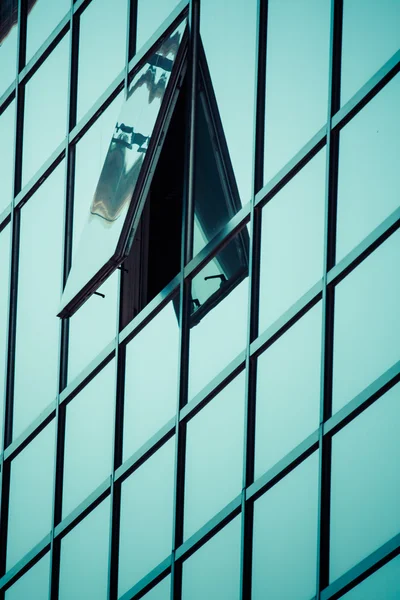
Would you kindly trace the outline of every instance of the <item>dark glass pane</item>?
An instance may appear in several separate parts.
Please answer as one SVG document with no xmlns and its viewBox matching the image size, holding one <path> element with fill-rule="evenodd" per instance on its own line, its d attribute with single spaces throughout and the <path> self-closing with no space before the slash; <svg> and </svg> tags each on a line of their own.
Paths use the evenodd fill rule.
<svg viewBox="0 0 400 600">
<path fill-rule="evenodd" d="M 121 492 L 121 507 L 118 592 L 120 597 L 156 566 L 171 554 L 172 548 L 174 488 L 175 438 L 172 438 L 131 475 L 122 485 Z"/>
<path fill-rule="evenodd" d="M 15 102 L 13 101 L 4 112 L 0 114 L 0 179 L 1 183 L 0 196 L 0 215 L 12 200 L 13 192 L 13 171 L 14 159 L 15 137 Z M 0 58 L 1 56 L 1 48 L 0 50 Z"/>
<path fill-rule="evenodd" d="M 323 267 L 324 235 L 325 173 L 325 150 L 322 150 L 267 204 L 262 213 L 262 226 L 260 276 L 260 314 L 259 329 L 261 333 L 285 312 L 322 277 Z"/>
<path fill-rule="evenodd" d="M 252 587 L 252 600 L 259 600 L 269 598 L 285 598 L 285 600 L 308 600 L 315 595 L 316 587 L 317 543 L 318 503 L 318 454 L 314 453 L 255 502 L 254 509 L 253 570 Z"/>
<path fill-rule="evenodd" d="M 59 588 L 59 600 L 87 600 L 91 598 L 98 600 L 107 600 L 110 523 L 110 502 L 109 497 L 96 508 L 65 537 L 61 541 L 60 575 Z"/>
<path fill-rule="evenodd" d="M 19 282 L 17 312 L 17 323 L 14 395 L 13 433 L 14 438 L 24 430 L 56 396 L 58 383 L 59 341 L 60 323 L 56 316 L 60 296 L 63 256 L 64 181 L 65 173 L 64 163 L 61 163 L 23 207 L 21 211 L 20 251 L 19 256 Z"/>
<path fill-rule="evenodd" d="M 143 45 L 155 32 L 179 2 L 179 0 L 138 0 L 137 27 L 137 50 L 139 50 Z"/>
<path fill-rule="evenodd" d="M 0 92 L 0 96 L 4 93 L 8 86 L 12 83 L 16 76 L 17 44 L 17 28 L 18 0 L 8 0 L 0 3 Z"/>
<path fill-rule="evenodd" d="M 400 596 L 400 557 L 398 556 L 373 574 L 342 597 L 345 600 L 375 600 L 379 598 L 386 600 L 397 600 Z"/>
<path fill-rule="evenodd" d="M 264 182 L 269 181 L 311 138 L 326 123 L 327 114 L 329 67 L 330 9 L 330 0 L 301 0 L 285 2 L 278 0 L 268 0 L 267 60 L 266 79 L 266 102 L 264 176 Z"/>
<path fill-rule="evenodd" d="M 10 226 L 6 226 L 0 233 L 0 286 L 1 290 L 0 299 L 0 453 L 3 448 L 3 418 L 5 391 L 7 344 L 8 318 L 9 291 L 10 251 Z"/>
<path fill-rule="evenodd" d="M 93 0 L 80 16 L 79 42 L 78 85 L 77 119 L 81 119 L 118 75 L 125 66 L 126 44 L 127 0 Z"/>
<path fill-rule="evenodd" d="M 28 0 L 28 7 L 27 31 L 26 50 L 26 62 L 28 62 L 52 32 L 70 8 L 71 3 L 70 0 Z"/>
<path fill-rule="evenodd" d="M 126 355 L 124 419 L 124 439 L 123 456 L 125 460 L 137 450 L 171 418 L 176 414 L 177 405 L 180 328 L 175 310 L 174 303 L 170 302 L 127 346 Z"/>
<path fill-rule="evenodd" d="M 252 174 L 253 152 L 255 65 L 257 5 L 256 0 L 238 0 L 234 2 L 226 2 L 222 0 L 202 0 L 200 30 L 215 96 L 241 200 L 244 205 L 249 201 L 252 193 Z"/>
<path fill-rule="evenodd" d="M 221 510 L 240 493 L 242 486 L 245 377 L 243 372 L 213 399 L 194 417 L 187 423 L 187 435 L 185 483 L 184 538 L 188 538 Z"/>
<path fill-rule="evenodd" d="M 255 470 L 255 478 L 259 477 L 319 427 L 321 344 L 322 307 L 320 302 L 304 316 L 258 358 L 257 373 Z"/>
<path fill-rule="evenodd" d="M 67 515 L 110 475 L 112 468 L 112 448 L 114 436 L 115 384 L 115 364 L 113 360 L 68 404 L 66 412 L 65 450 L 63 492 L 63 516 Z"/>
<path fill-rule="evenodd" d="M 349 252 L 400 205 L 400 187 L 398 175 L 398 162 L 394 159 L 400 155 L 400 121 L 398 117 L 398 107 L 400 103 L 400 75 L 396 76 L 340 133 L 339 173 L 338 196 L 336 261 L 338 261 Z"/>
<path fill-rule="evenodd" d="M 189 383 L 189 401 L 197 394 L 245 348 L 247 329 L 248 284 L 248 256 L 249 236 L 246 226 L 227 246 L 214 257 L 192 281 L 191 297 L 192 301 L 190 323 Z"/>
<path fill-rule="evenodd" d="M 55 448 L 55 424 L 53 420 L 14 460 L 11 465 L 10 502 L 8 521 L 7 570 L 13 566 L 51 531 L 52 519 Z"/>
<path fill-rule="evenodd" d="M 25 89 L 25 105 L 22 162 L 22 184 L 25 185 L 57 147 L 64 139 L 66 131 L 68 95 L 69 43 L 69 34 L 67 34 L 57 46 L 39 69 L 27 83 Z"/>
<path fill-rule="evenodd" d="M 337 411 L 369 385 L 386 370 L 400 359 L 399 341 L 400 337 L 400 281 L 397 275 L 398 258 L 400 254 L 400 231 L 397 231 L 352 272 L 337 286 L 335 294 L 334 366 L 333 375 L 333 410 Z"/>
<path fill-rule="evenodd" d="M 341 100 L 342 104 L 346 103 L 400 47 L 400 5 L 397 0 L 381 0 L 377 2 L 365 2 L 365 0 L 344 0 L 343 21 Z"/>
<path fill-rule="evenodd" d="M 50 570 L 50 554 L 48 553 L 25 574 L 12 585 L 5 593 L 5 600 L 26 600 L 29 598 L 36 600 L 47 600 L 49 596 Z"/>
<path fill-rule="evenodd" d="M 398 533 L 400 529 L 400 483 L 398 466 L 400 458 L 398 427 L 400 419 L 400 383 L 378 400 L 347 426 L 333 437 L 332 456 L 330 553 L 330 580 L 335 580 Z M 384 595 L 377 596 L 386 600 Z"/>
<path fill-rule="evenodd" d="M 220 600 L 224 599 L 239 600 L 240 596 L 240 555 L 241 525 L 240 516 L 236 518 L 191 556 L 183 565 L 182 600 Z"/>
</svg>

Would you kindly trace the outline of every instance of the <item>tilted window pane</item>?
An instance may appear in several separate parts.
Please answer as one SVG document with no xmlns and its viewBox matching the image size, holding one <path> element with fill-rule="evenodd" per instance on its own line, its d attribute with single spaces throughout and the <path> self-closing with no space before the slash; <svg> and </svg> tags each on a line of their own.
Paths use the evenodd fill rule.
<svg viewBox="0 0 400 600">
<path fill-rule="evenodd" d="M 314 453 L 256 501 L 254 507 L 253 571 L 252 584 L 252 600 L 260 600 L 266 598 L 285 598 L 285 600 L 308 600 L 315 595 L 316 587 L 317 543 L 318 503 L 318 454 Z"/>
<path fill-rule="evenodd" d="M 0 180 L 1 184 L 0 191 L 0 215 L 12 200 L 13 192 L 13 175 L 15 139 L 15 101 L 12 101 L 11 103 L 0 116 Z M 0 58 L 2 49 L 0 47 Z"/>
<path fill-rule="evenodd" d="M 269 0 L 268 7 L 267 55 L 266 80 L 266 100 L 264 182 L 268 181 L 278 173 L 326 122 L 328 105 L 329 61 L 330 16 L 330 0 L 325 0 Z"/>
<path fill-rule="evenodd" d="M 172 553 L 174 482 L 175 448 L 175 438 L 173 437 L 132 474 L 127 480 L 122 483 L 121 492 L 121 507 L 118 594 L 122 595 Z"/>
<path fill-rule="evenodd" d="M 400 187 L 398 175 L 400 163 L 400 121 L 398 117 L 398 107 L 400 103 L 400 75 L 397 75 L 376 97 L 371 100 L 363 110 L 344 127 L 340 134 L 338 196 L 337 219 L 337 235 L 336 258 L 337 262 L 350 251 L 387 217 L 400 206 Z"/>
<path fill-rule="evenodd" d="M 365 0 L 344 0 L 343 18 L 342 64 L 341 87 L 341 104 L 346 103 L 351 98 L 400 47 L 400 5 L 398 0 L 381 0 L 377 2 L 365 2 Z"/>
<path fill-rule="evenodd" d="M 54 421 L 41 431 L 13 461 L 11 465 L 10 498 L 8 521 L 7 569 L 11 568 L 28 552 L 48 534 L 52 525 L 53 490 L 55 453 L 55 425 Z"/>
<path fill-rule="evenodd" d="M 369 385 L 386 370 L 400 359 L 399 341 L 400 337 L 400 282 L 397 269 L 400 252 L 400 231 L 397 231 L 341 282 L 337 287 L 335 293 L 335 313 L 333 379 L 333 412 L 337 411 Z"/>
<path fill-rule="evenodd" d="M 70 0 L 31 0 L 28 4 L 27 32 L 26 49 L 26 63 L 28 63 L 35 53 L 46 40 L 61 20 L 66 14 L 69 9 L 71 4 Z"/>
<path fill-rule="evenodd" d="M 5 393 L 6 367 L 7 348 L 8 318 L 9 293 L 10 255 L 11 250 L 10 245 L 11 227 L 9 225 L 0 231 L 0 287 L 1 291 L 0 298 L 0 453 L 3 448 L 3 417 Z"/>
<path fill-rule="evenodd" d="M 138 0 L 137 15 L 137 39 L 136 43 L 138 51 L 142 47 L 173 10 L 179 2 L 179 0 Z"/>
<path fill-rule="evenodd" d="M 107 600 L 110 523 L 110 502 L 109 497 L 97 507 L 65 537 L 61 541 L 60 573 L 59 590 L 59 600 L 87 600 L 91 598 L 98 600 Z"/>
<path fill-rule="evenodd" d="M 335 580 L 398 533 L 400 529 L 400 478 L 398 466 L 400 458 L 398 427 L 400 419 L 400 383 L 393 388 L 333 437 L 332 456 L 330 552 L 330 581 Z"/>
<path fill-rule="evenodd" d="M 240 493 L 242 488 L 245 376 L 243 372 L 237 377 L 214 398 L 194 417 L 187 423 L 187 440 L 185 474 L 184 538 L 187 539 L 212 518 Z"/>
<path fill-rule="evenodd" d="M 114 436 L 115 386 L 115 362 L 111 361 L 76 397 L 71 400 L 66 409 L 65 453 L 64 466 L 63 497 L 63 516 L 67 515 L 110 475 L 112 467 L 112 447 Z"/>
<path fill-rule="evenodd" d="M 63 232 L 65 167 L 63 161 L 23 207 L 21 213 L 20 249 L 19 256 L 19 284 L 18 295 L 14 395 L 13 438 L 17 437 L 40 413 L 56 397 L 58 381 L 59 343 L 60 325 L 56 315 L 60 297 L 63 255 Z"/>
<path fill-rule="evenodd" d="M 49 597 L 50 571 L 50 553 L 48 553 L 32 567 L 5 592 L 5 600 L 26 600 L 28 597 L 37 600 L 47 600 Z"/>
<path fill-rule="evenodd" d="M 171 577 L 167 576 L 158 584 L 146 594 L 143 596 L 143 600 L 170 600 Z"/>
<path fill-rule="evenodd" d="M 194 553 L 183 565 L 182 600 L 219 600 L 223 599 L 240 600 L 240 553 L 241 525 L 240 516 L 236 518 Z"/>
<path fill-rule="evenodd" d="M 80 18 L 79 45 L 77 118 L 78 122 L 98 99 L 101 95 L 119 74 L 125 65 L 126 45 L 127 0 L 93 0 L 84 11 Z"/>
<path fill-rule="evenodd" d="M 400 557 L 398 556 L 382 567 L 342 597 L 345 600 L 375 600 L 381 598 L 387 600 L 397 600 L 400 596 Z"/>
<path fill-rule="evenodd" d="M 190 338 L 189 360 L 189 400 L 191 400 L 245 348 L 247 329 L 248 284 L 248 258 L 249 236 L 246 226 L 235 238 L 206 265 L 200 273 L 193 278 L 191 292 Z"/>
<path fill-rule="evenodd" d="M 5 92 L 8 87 L 14 80 L 16 76 L 17 60 L 17 37 L 18 33 L 17 28 L 18 0 L 9 0 L 9 2 L 0 2 L 0 92 L 0 96 Z"/>
<path fill-rule="evenodd" d="M 255 472 L 255 479 L 260 476 L 299 444 L 319 426 L 321 350 L 322 305 L 318 303 L 258 358 L 257 371 Z"/>
<path fill-rule="evenodd" d="M 25 185 L 64 139 L 66 132 L 68 96 L 69 44 L 69 35 L 67 33 L 43 64 L 28 82 L 25 88 L 25 106 L 22 161 L 22 184 Z"/>
<path fill-rule="evenodd" d="M 233 3 L 222 0 L 202 0 L 200 15 L 200 31 L 217 103 L 242 204 L 249 202 L 252 192 L 253 134 L 254 122 L 254 104 L 257 4 L 256 0 L 237 0 Z"/>
<path fill-rule="evenodd" d="M 175 415 L 177 407 L 179 351 L 180 330 L 174 302 L 170 302 L 127 346 L 126 353 L 123 456 L 125 460 L 131 455 Z"/>
<path fill-rule="evenodd" d="M 262 213 L 262 227 L 260 273 L 260 307 L 259 328 L 260 334 L 286 311 L 322 277 L 324 245 L 325 150 L 322 150 L 275 196 L 268 203 Z"/>
</svg>

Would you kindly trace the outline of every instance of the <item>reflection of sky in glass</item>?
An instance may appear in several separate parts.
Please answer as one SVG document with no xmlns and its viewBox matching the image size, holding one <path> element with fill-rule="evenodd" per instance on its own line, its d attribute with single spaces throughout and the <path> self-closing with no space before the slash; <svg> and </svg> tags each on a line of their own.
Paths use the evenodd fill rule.
<svg viewBox="0 0 400 600">
<path fill-rule="evenodd" d="M 5 207 L 11 202 L 13 191 L 13 177 L 15 126 L 15 104 L 14 100 L 0 116 L 0 180 L 1 184 L 0 197 L 0 214 Z"/>
<path fill-rule="evenodd" d="M 10 226 L 0 231 L 0 283 L 1 287 L 0 300 L 0 451 L 2 450 L 3 438 L 3 416 L 4 394 L 6 358 L 7 336 L 8 302 L 9 298 L 9 273 L 10 241 Z"/>
<path fill-rule="evenodd" d="M 137 49 L 138 51 L 153 34 L 179 2 L 181 0 L 138 0 L 137 31 Z"/>
<path fill-rule="evenodd" d="M 28 15 L 27 26 L 26 57 L 27 64 L 30 59 L 45 41 L 69 9 L 71 4 L 70 0 L 36 0 L 34 5 Z"/>
<path fill-rule="evenodd" d="M 16 23 L 17 13 L 17 0 L 10 0 L 12 1 L 7 3 L 7 9 L 9 6 L 9 12 L 5 14 L 0 13 L 0 15 L 6 24 L 6 29 L 0 28 L 3 36 L 7 30 L 7 34 L 2 40 L 0 37 L 0 96 L 5 92 L 7 88 L 13 81 L 16 75 L 17 41 L 17 27 Z M 0 24 L 4 27 L 3 23 Z M 12 24 L 11 28 L 8 27 Z"/>
</svg>

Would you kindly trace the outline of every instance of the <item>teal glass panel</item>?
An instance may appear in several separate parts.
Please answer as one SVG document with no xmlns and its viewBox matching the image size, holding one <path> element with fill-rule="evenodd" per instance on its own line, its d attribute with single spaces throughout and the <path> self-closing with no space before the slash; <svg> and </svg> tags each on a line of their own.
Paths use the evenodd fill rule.
<svg viewBox="0 0 400 600">
<path fill-rule="evenodd" d="M 25 88 L 25 105 L 22 160 L 22 185 L 24 185 L 34 176 L 36 172 L 65 138 L 67 119 L 68 90 L 69 48 L 69 33 L 61 41 L 38 70 L 28 82 Z"/>
<path fill-rule="evenodd" d="M 71 400 L 66 409 L 65 453 L 64 464 L 63 497 L 63 516 L 67 515 L 110 475 L 112 467 L 112 448 L 114 436 L 115 386 L 115 362 L 111 361 L 76 397 Z"/>
<path fill-rule="evenodd" d="M 123 456 L 125 460 L 145 443 L 153 435 L 175 415 L 177 406 L 180 329 L 173 302 L 170 302 L 147 326 L 127 345 L 126 352 Z"/>
<path fill-rule="evenodd" d="M 322 306 L 319 302 L 258 358 L 257 365 L 256 431 L 255 454 L 255 480 L 299 444 L 319 426 L 320 396 Z"/>
<path fill-rule="evenodd" d="M 193 554 L 183 565 L 182 600 L 225 600 L 240 600 L 240 558 L 241 524 L 240 517 L 237 517 Z"/>
<path fill-rule="evenodd" d="M 270 200 L 263 210 L 262 215 L 261 259 L 260 264 L 260 307 L 259 328 L 260 334 L 286 311 L 322 277 L 323 269 L 324 237 L 325 171 L 325 149 L 323 149 L 275 196 Z"/>
<path fill-rule="evenodd" d="M 69 533 L 61 541 L 60 573 L 59 588 L 59 600 L 87 600 L 91 598 L 98 600 L 107 600 L 110 524 L 110 500 L 106 499 Z"/>
<path fill-rule="evenodd" d="M 179 0 L 138 0 L 137 5 L 137 50 L 139 50 L 161 25 L 175 7 L 179 4 Z"/>
<path fill-rule="evenodd" d="M 69 9 L 71 4 L 70 0 L 34 0 L 29 2 L 27 24 L 26 55 L 26 63 L 28 63 L 35 53 L 46 40 L 61 20 L 66 14 Z"/>
<path fill-rule="evenodd" d="M 363 110 L 344 127 L 340 134 L 337 227 L 336 260 L 337 262 L 347 254 L 387 217 L 400 206 L 400 186 L 398 176 L 398 162 L 394 159 L 400 155 L 400 122 L 397 116 L 400 103 L 400 75 L 397 75 L 376 97 L 371 100 Z"/>
<path fill-rule="evenodd" d="M 15 101 L 12 101 L 8 107 L 0 115 L 0 179 L 1 183 L 0 194 L 0 216 L 4 209 L 8 206 L 12 199 L 13 195 L 13 172 L 14 160 L 15 138 Z M 1 57 L 1 48 L 0 55 Z"/>
<path fill-rule="evenodd" d="M 170 600 L 170 595 L 171 577 L 167 576 L 158 584 L 147 593 L 143 596 L 143 600 Z"/>
<path fill-rule="evenodd" d="M 342 597 L 345 600 L 375 600 L 379 598 L 386 600 L 397 600 L 400 596 L 400 557 L 398 556 L 382 567 Z"/>
<path fill-rule="evenodd" d="M 243 372 L 229 384 L 196 415 L 187 423 L 187 439 L 185 473 L 184 539 L 187 539 L 212 518 L 240 493 L 242 488 L 244 418 L 245 376 Z"/>
<path fill-rule="evenodd" d="M 335 294 L 335 315 L 333 371 L 333 411 L 336 412 L 400 359 L 399 341 L 400 337 L 400 281 L 396 271 L 400 252 L 400 231 L 397 231 L 342 281 L 338 284 Z"/>
<path fill-rule="evenodd" d="M 126 47 L 127 13 L 127 0 L 93 0 L 84 11 L 80 18 L 78 73 L 78 89 L 77 116 L 78 122 L 125 67 Z"/>
<path fill-rule="evenodd" d="M 48 600 L 49 596 L 50 572 L 50 554 L 48 553 L 41 559 L 25 574 L 12 585 L 5 593 L 5 600 L 26 600 L 29 598 L 36 600 Z"/>
<path fill-rule="evenodd" d="M 383 65 L 400 47 L 400 5 L 398 0 L 381 0 L 377 2 L 365 2 L 365 0 L 344 0 L 343 13 L 342 65 L 341 86 L 341 104 L 346 103 Z"/>
<path fill-rule="evenodd" d="M 399 383 L 333 437 L 332 448 L 330 555 L 330 581 L 335 580 L 398 533 L 400 529 L 400 480 L 398 466 L 400 458 L 400 451 L 398 435 L 398 426 L 400 418 L 400 384 Z"/>
<path fill-rule="evenodd" d="M 189 387 L 188 396 L 190 401 L 245 348 L 247 331 L 248 283 L 248 250 L 249 238 L 247 228 L 245 228 L 193 278 L 191 290 L 191 302 L 189 364 Z"/>
<path fill-rule="evenodd" d="M 175 438 L 173 437 L 132 474 L 127 480 L 122 483 L 121 492 L 121 506 L 118 591 L 120 596 L 126 592 L 156 566 L 171 554 L 172 548 L 173 518 L 174 490 Z"/>
<path fill-rule="evenodd" d="M 330 0 L 291 0 L 284 2 L 280 0 L 269 0 L 268 7 L 265 137 L 264 172 L 264 182 L 271 180 L 318 131 L 326 123 L 328 106 L 330 23 Z"/>
<path fill-rule="evenodd" d="M 0 96 L 5 92 L 8 87 L 14 80 L 16 76 L 17 60 L 17 28 L 18 0 L 9 0 L 11 1 L 1 3 L 0 12 L 0 24 L 1 22 L 0 32 Z"/>
<path fill-rule="evenodd" d="M 0 231 L 0 285 L 2 292 L 0 295 L 0 453 L 3 448 L 3 417 L 5 393 L 6 369 L 7 344 L 8 322 L 9 289 L 10 255 L 10 227 L 9 225 Z"/>
<path fill-rule="evenodd" d="M 255 69 L 257 6 L 256 0 L 237 0 L 233 3 L 222 0 L 202 0 L 200 15 L 200 32 L 217 104 L 230 156 L 241 201 L 244 205 L 251 199 L 252 189 L 253 139 L 254 117 Z M 223 23 L 223 35 L 221 29 Z"/>
<path fill-rule="evenodd" d="M 31 441 L 29 445 L 12 461 L 11 468 L 10 493 L 10 502 L 8 519 L 7 570 L 14 566 L 17 562 L 49 533 L 52 525 L 53 492 L 55 452 L 55 425 L 54 420 Z"/>
<path fill-rule="evenodd" d="M 16 345 L 14 394 L 13 437 L 17 437 L 41 412 L 47 405 L 55 399 L 57 393 L 58 375 L 60 323 L 57 314 L 62 282 L 64 197 L 65 166 L 63 161 L 21 209 L 21 221 L 19 258 Z"/>
<path fill-rule="evenodd" d="M 314 596 L 316 588 L 317 544 L 318 501 L 318 454 L 314 453 L 256 501 L 254 507 L 253 569 L 252 586 L 252 600 L 259 600 L 269 598 L 285 598 L 285 600 L 308 600 Z"/>
</svg>

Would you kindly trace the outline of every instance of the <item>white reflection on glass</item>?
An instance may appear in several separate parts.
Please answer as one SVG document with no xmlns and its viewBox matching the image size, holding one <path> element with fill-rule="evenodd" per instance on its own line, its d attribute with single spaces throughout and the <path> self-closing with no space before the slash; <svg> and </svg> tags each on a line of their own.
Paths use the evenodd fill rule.
<svg viewBox="0 0 400 600">
<path fill-rule="evenodd" d="M 16 75 L 17 39 L 17 26 L 18 4 L 18 0 L 10 0 L 7 2 L 4 1 L 0 2 L 0 71 L 1 75 L 0 82 L 0 96 L 4 93 L 7 88 L 13 81 Z"/>
</svg>

